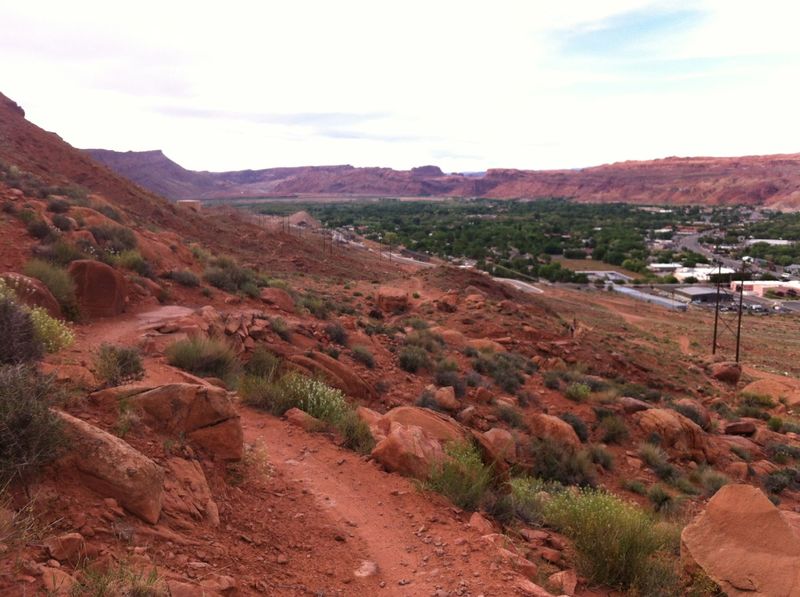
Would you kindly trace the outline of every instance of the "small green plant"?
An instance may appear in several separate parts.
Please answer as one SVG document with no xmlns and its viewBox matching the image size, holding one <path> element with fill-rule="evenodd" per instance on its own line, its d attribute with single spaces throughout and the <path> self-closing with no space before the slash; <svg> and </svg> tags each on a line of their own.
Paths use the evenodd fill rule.
<svg viewBox="0 0 800 597">
<path fill-rule="evenodd" d="M 183 286 L 192 288 L 199 287 L 200 281 L 197 275 L 188 270 L 173 270 L 165 276 Z"/>
<path fill-rule="evenodd" d="M 100 348 L 95 363 L 95 371 L 98 378 L 108 387 L 117 386 L 144 378 L 144 370 L 138 349 L 132 347 L 116 346 L 104 343 Z"/>
<path fill-rule="evenodd" d="M 750 462 L 752 460 L 752 456 L 747 449 L 740 446 L 731 446 L 730 451 L 741 459 L 746 462 Z"/>
<path fill-rule="evenodd" d="M 138 243 L 134 232 L 130 229 L 123 226 L 109 225 L 102 225 L 100 226 L 93 226 L 89 229 L 97 242 L 108 252 L 112 254 L 117 254 L 136 249 Z"/>
<path fill-rule="evenodd" d="M 0 370 L 0 487 L 17 478 L 24 478 L 55 458 L 66 443 L 60 420 L 50 407 L 58 394 L 51 378 L 43 376 L 28 366 L 22 365 L 1 365 Z"/>
<path fill-rule="evenodd" d="M 404 370 L 411 373 L 415 373 L 422 369 L 426 369 L 430 368 L 430 359 L 427 352 L 424 349 L 417 346 L 405 346 L 398 355 L 400 367 Z"/>
<path fill-rule="evenodd" d="M 648 498 L 653 505 L 656 511 L 660 511 L 669 510 L 673 501 L 673 497 L 661 484 L 656 484 L 651 487 L 647 494 Z"/>
<path fill-rule="evenodd" d="M 53 236 L 53 230 L 48 223 L 37 218 L 28 223 L 26 227 L 29 234 L 35 238 L 43 241 L 52 240 Z"/>
<path fill-rule="evenodd" d="M 40 359 L 43 353 L 43 345 L 36 333 L 35 325 L 29 312 L 9 298 L 0 297 L 0 328 L 3 332 L 3 337 L 0 343 L 0 365 L 7 364 L 18 364 L 34 362 Z"/>
<path fill-rule="evenodd" d="M 327 335 L 332 341 L 343 346 L 346 346 L 348 341 L 348 334 L 345 328 L 340 323 L 331 323 L 326 326 L 325 329 Z"/>
<path fill-rule="evenodd" d="M 577 382 L 573 382 L 568 385 L 564 393 L 567 398 L 576 402 L 582 402 L 588 399 L 591 393 L 591 388 L 586 384 Z"/>
<path fill-rule="evenodd" d="M 58 302 L 65 316 L 71 320 L 76 320 L 78 316 L 78 309 L 74 282 L 65 269 L 56 265 L 35 259 L 28 262 L 24 268 L 24 273 L 29 276 L 40 280 L 50 291 Z"/>
<path fill-rule="evenodd" d="M 587 427 L 583 420 L 577 415 L 568 412 L 560 415 L 561 419 L 570 424 L 581 442 L 586 442 L 589 437 L 589 432 Z"/>
<path fill-rule="evenodd" d="M 602 490 L 584 489 L 578 492 L 563 492 L 553 495 L 544 505 L 544 520 L 572 539 L 580 571 L 594 583 L 627 589 L 635 586 L 638 579 L 649 576 L 656 556 L 668 546 L 668 537 L 651 516 L 636 506 Z"/>
<path fill-rule="evenodd" d="M 60 199 L 49 199 L 47 206 L 47 211 L 51 212 L 55 214 L 62 214 L 66 213 L 70 210 L 71 204 L 67 201 Z"/>
<path fill-rule="evenodd" d="M 689 479 L 694 483 L 700 486 L 705 497 L 712 497 L 721 487 L 730 482 L 730 479 L 722 473 L 708 466 L 701 466 L 689 474 Z"/>
<path fill-rule="evenodd" d="M 369 349 L 365 346 L 357 345 L 352 348 L 352 354 L 354 359 L 363 364 L 367 367 L 371 369 L 375 367 L 375 362 L 374 357 Z"/>
<path fill-rule="evenodd" d="M 543 376 L 544 385 L 548 388 L 554 390 L 561 390 L 561 379 L 559 374 L 555 371 L 546 371 Z"/>
<path fill-rule="evenodd" d="M 258 276 L 256 272 L 249 268 L 241 267 L 234 259 L 227 257 L 220 257 L 211 259 L 210 265 L 206 270 L 204 274 L 205 280 L 213 286 L 230 293 L 235 293 L 239 292 L 247 294 L 257 293 L 257 280 Z"/>
<path fill-rule="evenodd" d="M 522 429 L 526 428 L 526 425 L 520 412 L 515 408 L 511 406 L 501 404 L 495 407 L 494 412 L 497 417 L 512 427 Z"/>
<path fill-rule="evenodd" d="M 765 489 L 769 494 L 778 495 L 787 489 L 795 490 L 800 489 L 800 470 L 792 468 L 784 468 L 764 474 L 762 478 L 762 483 Z"/>
<path fill-rule="evenodd" d="M 668 462 L 668 458 L 665 452 L 659 446 L 647 442 L 640 445 L 639 454 L 643 460 L 654 472 L 661 480 L 669 481 L 677 477 L 677 470 Z"/>
<path fill-rule="evenodd" d="M 72 219 L 64 215 L 60 214 L 54 214 L 51 219 L 52 225 L 57 229 L 63 232 L 70 232 L 73 228 L 73 223 Z"/>
<path fill-rule="evenodd" d="M 152 266 L 142 256 L 138 250 L 126 250 L 113 256 L 111 260 L 114 266 L 123 268 L 135 272 L 141 276 L 149 278 L 153 278 L 154 274 Z"/>
<path fill-rule="evenodd" d="M 29 311 L 33 324 L 36 336 L 44 348 L 49 353 L 55 353 L 68 347 L 73 344 L 75 337 L 73 330 L 65 323 L 50 316 L 46 310 L 40 307 L 32 307 Z"/>
<path fill-rule="evenodd" d="M 628 429 L 624 419 L 617 415 L 601 418 L 599 425 L 602 432 L 602 441 L 611 444 L 619 444 L 625 441 L 629 435 Z"/>
<path fill-rule="evenodd" d="M 588 451 L 591 458 L 592 462 L 600 466 L 607 471 L 613 470 L 614 466 L 614 459 L 611 453 L 601 445 L 593 444 L 588 447 Z"/>
<path fill-rule="evenodd" d="M 479 353 L 473 361 L 473 367 L 478 373 L 491 376 L 495 383 L 504 391 L 511 394 L 516 393 L 525 381 L 524 372 L 533 373 L 536 365 L 521 355 L 513 353 Z"/>
<path fill-rule="evenodd" d="M 291 340 L 292 333 L 288 323 L 284 319 L 280 317 L 274 317 L 270 322 L 270 326 L 273 331 L 282 339 L 287 342 Z"/>
<path fill-rule="evenodd" d="M 642 481 L 638 480 L 633 480 L 627 479 L 622 482 L 622 487 L 628 491 L 630 491 L 639 495 L 644 495 L 647 493 L 647 489 L 645 485 Z"/>
<path fill-rule="evenodd" d="M 193 337 L 175 343 L 167 348 L 166 354 L 169 364 L 203 377 L 216 377 L 228 382 L 232 381 L 239 372 L 239 363 L 233 350 L 225 341 L 213 338 Z"/>
<path fill-rule="evenodd" d="M 170 593 L 166 584 L 155 567 L 148 572 L 135 569 L 125 561 L 111 568 L 100 568 L 86 567 L 80 574 L 76 583 L 70 591 L 70 595 L 75 597 L 82 596 L 103 597 L 115 595 L 130 597 L 167 597 Z"/>
<path fill-rule="evenodd" d="M 405 344 L 408 346 L 419 347 L 430 353 L 438 352 L 444 344 L 443 338 L 439 335 L 432 332 L 426 328 L 418 329 L 408 334 L 405 339 Z"/>
<path fill-rule="evenodd" d="M 262 346 L 258 346 L 253 352 L 249 360 L 245 366 L 245 374 L 265 378 L 272 381 L 277 375 L 280 369 L 281 361 L 277 356 Z"/>
<path fill-rule="evenodd" d="M 427 489 L 438 492 L 444 495 L 459 507 L 469 510 L 474 510 L 480 505 L 490 485 L 492 477 L 492 472 L 490 468 L 483 464 L 479 452 L 472 443 L 464 441 L 449 443 L 445 449 L 447 458 L 440 462 L 434 464 L 425 485 Z"/>
<path fill-rule="evenodd" d="M 453 387 L 456 397 L 462 398 L 466 393 L 466 381 L 460 376 L 458 364 L 451 359 L 442 359 L 436 365 L 434 373 L 434 380 L 436 384 L 441 387 Z"/>
<path fill-rule="evenodd" d="M 551 481 L 566 485 L 593 486 L 595 482 L 594 477 L 593 464 L 590 456 L 586 450 L 575 450 L 568 446 L 549 439 L 534 438 L 528 446 L 528 451 L 532 464 L 529 471 L 530 475 L 547 481 Z"/>
</svg>

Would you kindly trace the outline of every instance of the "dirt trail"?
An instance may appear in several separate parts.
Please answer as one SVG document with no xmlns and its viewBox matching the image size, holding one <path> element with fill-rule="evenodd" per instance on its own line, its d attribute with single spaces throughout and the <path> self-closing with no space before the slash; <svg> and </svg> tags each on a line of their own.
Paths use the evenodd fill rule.
<svg viewBox="0 0 800 597">
<path fill-rule="evenodd" d="M 324 435 L 307 433 L 276 418 L 244 408 L 241 415 L 247 443 L 263 442 L 273 466 L 288 479 L 298 483 L 315 498 L 321 513 L 349 534 L 364 542 L 369 552 L 366 557 L 378 565 L 378 578 L 386 583 L 380 594 L 407 597 L 433 594 L 440 589 L 460 595 L 514 595 L 514 577 L 495 563 L 496 553 L 475 530 L 465 524 L 466 516 L 437 496 L 424 495 L 410 482 L 402 477 L 384 472 L 352 452 L 338 448 Z"/>
</svg>

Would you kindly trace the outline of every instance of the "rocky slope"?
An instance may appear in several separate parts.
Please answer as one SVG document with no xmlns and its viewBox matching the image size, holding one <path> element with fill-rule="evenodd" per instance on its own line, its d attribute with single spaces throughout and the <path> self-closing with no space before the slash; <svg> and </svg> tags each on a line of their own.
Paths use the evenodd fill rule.
<svg viewBox="0 0 800 597">
<path fill-rule="evenodd" d="M 158 151 L 140 152 L 118 152 L 103 150 L 87 150 L 88 154 L 118 173 L 153 191 L 172 199 L 193 198 L 226 198 L 268 196 L 286 196 L 306 194 L 479 197 L 502 198 L 571 197 L 581 201 L 594 202 L 618 201 L 653 204 L 684 204 L 691 203 L 711 205 L 739 204 L 760 205 L 781 209 L 800 208 L 800 154 L 727 158 L 668 158 L 654 161 L 626 162 L 574 170 L 538 171 L 494 169 L 481 176 L 448 175 L 432 165 L 401 172 L 386 168 L 355 168 L 351 166 L 302 167 L 211 173 L 186 170 Z"/>
</svg>

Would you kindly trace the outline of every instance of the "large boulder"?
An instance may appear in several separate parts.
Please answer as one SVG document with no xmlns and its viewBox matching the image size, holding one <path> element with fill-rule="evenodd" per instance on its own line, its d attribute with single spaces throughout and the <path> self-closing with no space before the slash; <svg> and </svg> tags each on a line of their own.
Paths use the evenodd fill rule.
<svg viewBox="0 0 800 597">
<path fill-rule="evenodd" d="M 735 362 L 721 362 L 717 363 L 713 363 L 710 367 L 711 376 L 718 380 L 732 385 L 736 385 L 741 377 L 742 369 L 740 364 Z"/>
<path fill-rule="evenodd" d="M 362 400 L 368 400 L 375 396 L 375 390 L 368 384 L 349 366 L 323 353 L 316 351 L 311 351 L 304 354 L 292 355 L 288 357 L 288 361 L 299 366 L 304 370 L 314 375 L 320 375 L 330 384 L 350 396 Z"/>
<path fill-rule="evenodd" d="M 448 416 L 422 407 L 406 406 L 401 406 L 388 411 L 377 424 L 388 432 L 394 424 L 419 427 L 429 436 L 441 442 L 447 442 L 464 440 L 467 436 L 464 430 L 455 420 Z"/>
<path fill-rule="evenodd" d="M 708 503 L 706 509 L 683 530 L 681 537 L 681 554 L 683 562 L 690 570 L 699 566 L 728 596 L 777 596 L 800 597 L 800 538 L 784 516 L 758 488 L 742 484 L 733 484 L 722 487 Z"/>
<path fill-rule="evenodd" d="M 646 436 L 654 434 L 660 438 L 662 447 L 677 453 L 677 457 L 690 458 L 697 461 L 706 459 L 710 456 L 705 433 L 698 425 L 686 417 L 671 409 L 664 409 L 654 408 L 633 414 L 633 419 Z"/>
<path fill-rule="evenodd" d="M 435 464 L 442 461 L 445 457 L 444 451 L 440 442 L 426 433 L 423 429 L 417 426 L 394 423 L 385 438 L 376 445 L 372 452 L 372 457 L 389 471 L 422 480 L 426 480 Z"/>
<path fill-rule="evenodd" d="M 377 293 L 377 305 L 383 311 L 391 313 L 401 313 L 407 310 L 409 306 L 409 300 L 408 293 L 405 289 L 384 286 L 379 289 Z"/>
<path fill-rule="evenodd" d="M 86 486 L 100 495 L 113 498 L 128 511 L 151 524 L 157 523 L 162 509 L 164 471 L 154 462 L 121 439 L 70 415 L 59 411 L 55 411 L 64 424 L 65 432 L 71 443 L 71 448 L 64 460 L 76 468 Z"/>
<path fill-rule="evenodd" d="M 13 290 L 19 300 L 26 305 L 33 307 L 43 307 L 53 318 L 61 318 L 62 314 L 60 306 L 58 302 L 47 287 L 39 280 L 13 272 L 0 273 L 0 279 L 4 281 L 7 286 Z"/>
<path fill-rule="evenodd" d="M 513 435 L 505 429 L 495 427 L 490 429 L 482 434 L 491 446 L 498 458 L 513 463 L 516 459 L 516 442 Z"/>
<path fill-rule="evenodd" d="M 529 426 L 534 437 L 551 440 L 558 443 L 575 447 L 579 447 L 581 443 L 576 433 L 570 424 L 559 418 L 554 416 L 541 413 L 537 413 L 529 416 L 527 420 Z"/>
<path fill-rule="evenodd" d="M 205 521 L 211 526 L 215 527 L 219 525 L 219 512 L 218 507 L 212 496 L 205 474 L 198 462 L 176 457 L 171 457 L 166 462 L 169 474 L 164 483 L 165 494 L 163 504 L 164 515 L 177 520 L 183 526 L 190 526 L 197 521 Z"/>
<path fill-rule="evenodd" d="M 175 435 L 184 435 L 190 441 L 209 452 L 213 457 L 225 460 L 240 460 L 243 454 L 243 433 L 238 415 L 226 391 L 217 387 L 205 385 L 182 383 L 175 383 L 161 386 L 128 396 L 130 403 L 144 413 L 146 422 L 155 427 L 162 428 Z"/>
<path fill-rule="evenodd" d="M 742 389 L 742 393 L 766 396 L 772 398 L 774 402 L 784 401 L 789 408 L 793 407 L 800 404 L 800 380 L 792 377 L 786 377 L 770 376 L 770 377 L 757 380 L 749 384 Z"/>
<path fill-rule="evenodd" d="M 121 314 L 125 308 L 127 293 L 126 283 L 122 274 L 106 264 L 92 260 L 78 260 L 72 262 L 67 270 L 75 284 L 78 303 L 82 315 L 90 318 L 99 317 L 111 317 Z"/>
<path fill-rule="evenodd" d="M 501 344 L 493 340 L 485 338 L 477 338 L 467 340 L 467 346 L 481 352 L 506 352 L 506 348 Z"/>
<path fill-rule="evenodd" d="M 289 313 L 293 313 L 295 309 L 294 306 L 294 301 L 290 295 L 285 291 L 279 288 L 263 288 L 260 293 L 260 297 L 263 302 Z"/>
</svg>

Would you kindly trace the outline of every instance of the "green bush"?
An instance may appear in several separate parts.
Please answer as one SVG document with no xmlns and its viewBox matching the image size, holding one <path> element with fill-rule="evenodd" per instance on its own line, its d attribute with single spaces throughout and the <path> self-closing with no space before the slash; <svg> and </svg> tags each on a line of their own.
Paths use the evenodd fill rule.
<svg viewBox="0 0 800 597">
<path fill-rule="evenodd" d="M 620 444 L 628 438 L 629 434 L 625 421 L 621 416 L 613 415 L 601 419 L 599 426 L 602 432 L 602 441 L 606 443 L 615 444 Z"/>
<path fill-rule="evenodd" d="M 233 350 L 225 341 L 213 338 L 206 338 L 194 337 L 176 342 L 167 348 L 166 354 L 169 364 L 203 377 L 216 377 L 230 383 L 239 372 L 239 363 Z"/>
<path fill-rule="evenodd" d="M 667 454 L 659 447 L 650 443 L 644 443 L 640 445 L 639 454 L 644 461 L 654 472 L 661 479 L 667 481 L 674 480 L 677 476 L 677 471 L 668 461 Z"/>
<path fill-rule="evenodd" d="M 730 479 L 722 473 L 708 466 L 702 466 L 688 474 L 690 480 L 701 487 L 705 497 L 712 497 L 721 487 L 730 482 Z"/>
<path fill-rule="evenodd" d="M 90 230 L 98 244 L 111 253 L 121 253 L 127 251 L 136 249 L 138 243 L 134 233 L 131 229 L 122 226 L 106 225 L 100 226 L 92 226 Z"/>
<path fill-rule="evenodd" d="M 527 428 L 522 414 L 517 409 L 511 406 L 500 404 L 494 408 L 494 414 L 502 421 L 515 428 L 523 429 Z"/>
<path fill-rule="evenodd" d="M 10 298 L 6 297 L 0 297 L 0 330 L 2 330 L 3 337 L 0 343 L 0 365 L 29 363 L 41 359 L 44 348 L 40 339 L 37 335 L 35 325 L 29 312 Z"/>
<path fill-rule="evenodd" d="M 563 492 L 552 496 L 544 505 L 544 517 L 547 523 L 572 539 L 576 553 L 579 569 L 591 582 L 607 586 L 627 589 L 635 586 L 638 579 L 649 577 L 655 556 L 668 545 L 668 539 L 652 517 L 636 506 L 601 490 L 584 489 L 579 492 Z"/>
<path fill-rule="evenodd" d="M 440 350 L 444 344 L 443 338 L 439 335 L 434 333 L 427 329 L 419 329 L 408 334 L 405 339 L 405 344 L 408 346 L 419 347 L 430 353 L 436 352 Z"/>
<path fill-rule="evenodd" d="M 280 317 L 274 317 L 270 322 L 270 326 L 273 331 L 282 339 L 287 342 L 291 340 L 292 333 L 288 323 L 284 319 Z"/>
<path fill-rule="evenodd" d="M 204 273 L 204 277 L 209 284 L 230 293 L 242 292 L 248 289 L 252 292 L 253 287 L 257 287 L 256 283 L 257 273 L 251 269 L 242 267 L 232 258 L 224 257 L 211 259 L 211 264 Z"/>
<path fill-rule="evenodd" d="M 762 483 L 766 491 L 770 494 L 777 495 L 788 489 L 795 490 L 800 489 L 800 470 L 792 468 L 784 468 L 763 475 L 762 479 Z"/>
<path fill-rule="evenodd" d="M 167 277 L 181 285 L 187 287 L 195 287 L 199 286 L 200 282 L 199 278 L 192 272 L 188 270 L 176 270 L 168 273 Z"/>
<path fill-rule="evenodd" d="M 51 227 L 44 221 L 37 218 L 29 222 L 26 227 L 27 230 L 30 235 L 39 240 L 45 240 L 52 239 L 53 231 Z"/>
<path fill-rule="evenodd" d="M 548 481 L 552 481 L 565 485 L 593 486 L 595 482 L 594 477 L 593 465 L 589 454 L 584 450 L 574 450 L 567 446 L 549 439 L 534 438 L 529 445 L 528 450 L 532 464 L 529 471 L 529 475 Z"/>
<path fill-rule="evenodd" d="M 352 352 L 353 358 L 367 367 L 371 369 L 375 367 L 375 361 L 373 356 L 371 352 L 367 347 L 358 345 L 353 347 Z"/>
<path fill-rule="evenodd" d="M 67 232 L 73 230 L 73 225 L 72 220 L 68 217 L 61 214 L 54 214 L 51 219 L 51 222 L 54 227 L 63 232 Z"/>
<path fill-rule="evenodd" d="M 455 395 L 460 398 L 466 394 L 466 381 L 459 375 L 458 371 L 447 368 L 442 368 L 442 362 L 438 363 L 433 377 L 436 384 L 441 387 L 453 387 Z"/>
<path fill-rule="evenodd" d="M 308 310 L 313 315 L 319 319 L 325 320 L 329 317 L 330 313 L 333 309 L 332 303 L 328 300 L 313 294 L 304 294 L 298 301 L 298 306 Z"/>
<path fill-rule="evenodd" d="M 424 349 L 417 346 L 406 346 L 399 352 L 399 364 L 402 369 L 411 373 L 415 373 L 422 369 L 426 369 L 430 368 L 430 360 L 428 354 Z"/>
<path fill-rule="evenodd" d="M 586 384 L 577 382 L 573 382 L 568 385 L 564 393 L 567 398 L 573 401 L 582 402 L 589 398 L 592 389 Z"/>
<path fill-rule="evenodd" d="M 623 481 L 622 486 L 625 489 L 639 495 L 644 495 L 648 492 L 643 482 L 639 480 L 633 480 L 627 479 Z"/>
<path fill-rule="evenodd" d="M 511 499 L 515 515 L 526 524 L 533 525 L 542 525 L 544 521 L 544 509 L 550 493 L 556 493 L 564 490 L 564 487 L 556 483 L 544 481 L 533 477 L 522 476 L 512 478 L 509 482 Z"/>
<path fill-rule="evenodd" d="M 40 255 L 48 261 L 59 266 L 66 266 L 74 261 L 87 258 L 87 254 L 79 247 L 61 238 L 57 240 L 51 245 L 46 248 Z"/>
<path fill-rule="evenodd" d="M 56 394 L 51 378 L 42 376 L 32 369 L 22 365 L 0 365 L 0 487 L 17 478 L 23 478 L 32 473 L 56 457 L 65 442 L 60 420 L 50 409 L 50 402 Z"/>
<path fill-rule="evenodd" d="M 525 380 L 523 372 L 532 373 L 535 369 L 533 363 L 524 357 L 514 353 L 479 353 L 473 362 L 474 370 L 481 374 L 489 375 L 502 390 L 508 393 L 513 394 L 517 392 Z"/>
<path fill-rule="evenodd" d="M 564 413 L 560 415 L 561 419 L 570 424 L 581 442 L 587 442 L 589 435 L 588 428 L 582 419 L 578 416 L 572 413 Z"/>
<path fill-rule="evenodd" d="M 154 272 L 151 265 L 141 255 L 138 250 L 126 250 L 112 257 L 111 261 L 114 266 L 123 268 L 135 272 L 141 276 L 149 278 L 154 278 Z"/>
<path fill-rule="evenodd" d="M 102 344 L 95 361 L 95 369 L 97 376 L 106 386 L 112 387 L 144 378 L 144 370 L 139 353 L 136 348 Z"/>
<path fill-rule="evenodd" d="M 58 302 L 64 315 L 71 320 L 76 320 L 79 316 L 74 282 L 67 271 L 63 268 L 35 258 L 26 264 L 23 271 L 26 275 L 39 280 L 48 288 Z"/>
<path fill-rule="evenodd" d="M 345 328 L 340 323 L 330 323 L 325 328 L 326 333 L 331 340 L 343 346 L 346 346 L 348 341 L 348 334 Z"/>
<path fill-rule="evenodd" d="M 660 483 L 652 486 L 647 493 L 647 497 L 653 505 L 656 511 L 664 511 L 670 509 L 673 501 L 673 497 Z"/>
<path fill-rule="evenodd" d="M 276 378 L 281 364 L 281 359 L 262 346 L 258 346 L 253 352 L 249 360 L 245 366 L 245 374 L 261 377 L 271 381 Z"/>
<path fill-rule="evenodd" d="M 689 419 L 702 428 L 703 427 L 707 427 L 707 422 L 703 420 L 702 414 L 695 408 L 690 405 L 670 403 L 668 406 L 672 409 Z"/>
<path fill-rule="evenodd" d="M 462 509 L 473 510 L 480 505 L 491 483 L 492 477 L 492 472 L 490 468 L 483 464 L 479 452 L 471 442 L 451 442 L 446 446 L 445 451 L 448 457 L 441 462 L 435 463 L 430 472 L 428 480 L 424 485 L 427 489 L 441 493 Z"/>
<path fill-rule="evenodd" d="M 611 453 L 601 445 L 593 444 L 588 447 L 588 451 L 592 462 L 602 467 L 607 471 L 613 470 L 614 466 L 614 459 Z"/>
<path fill-rule="evenodd" d="M 543 378 L 545 387 L 554 390 L 560 390 L 561 386 L 561 379 L 559 374 L 555 371 L 548 371 L 544 373 Z"/>
<path fill-rule="evenodd" d="M 48 201 L 47 211 L 51 212 L 55 214 L 63 214 L 68 212 L 71 208 L 71 204 L 65 200 L 59 199 L 52 199 Z"/>
<path fill-rule="evenodd" d="M 65 323 L 50 316 L 46 310 L 40 307 L 34 307 L 29 310 L 36 337 L 48 353 L 54 353 L 64 349 L 73 344 L 75 335 L 71 328 Z"/>
</svg>

